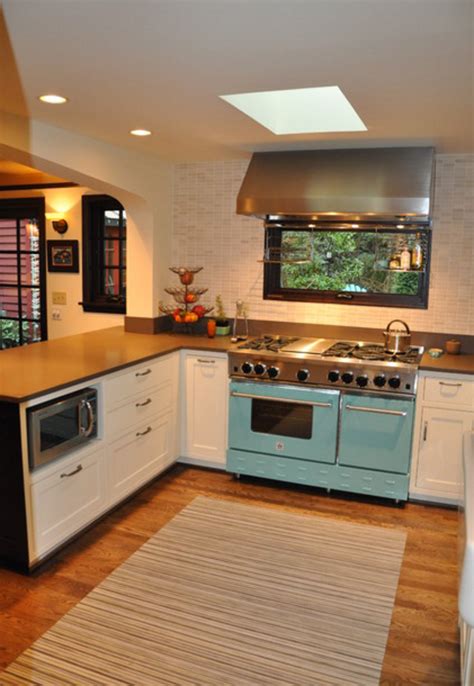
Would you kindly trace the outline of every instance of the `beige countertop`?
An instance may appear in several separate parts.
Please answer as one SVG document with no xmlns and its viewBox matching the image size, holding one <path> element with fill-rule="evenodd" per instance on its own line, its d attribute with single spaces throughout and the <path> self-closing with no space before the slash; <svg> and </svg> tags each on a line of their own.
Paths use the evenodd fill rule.
<svg viewBox="0 0 474 686">
<path fill-rule="evenodd" d="M 0 400 L 19 402 L 108 373 L 119 370 L 128 366 L 184 348 L 217 352 L 227 352 L 231 344 L 229 335 L 210 339 L 204 336 L 164 333 L 153 335 L 128 333 L 121 327 L 111 328 L 42 342 L 27 346 L 0 351 Z"/>
<path fill-rule="evenodd" d="M 464 374 L 474 374 L 474 354 L 465 354 L 453 355 L 445 353 L 439 358 L 437 359 L 432 358 L 426 351 L 421 359 L 420 370 Z"/>
<path fill-rule="evenodd" d="M 165 333 L 153 335 L 128 333 L 121 326 L 107 329 L 71 336 L 17 348 L 0 351 L 0 400 L 19 402 L 133 365 L 183 348 L 216 352 L 227 352 L 231 345 L 229 336 L 210 339 L 205 336 Z M 420 370 L 468 374 L 474 374 L 474 355 L 467 354 L 455 355 L 444 354 L 440 359 L 433 359 L 426 352 L 421 360 Z"/>
</svg>

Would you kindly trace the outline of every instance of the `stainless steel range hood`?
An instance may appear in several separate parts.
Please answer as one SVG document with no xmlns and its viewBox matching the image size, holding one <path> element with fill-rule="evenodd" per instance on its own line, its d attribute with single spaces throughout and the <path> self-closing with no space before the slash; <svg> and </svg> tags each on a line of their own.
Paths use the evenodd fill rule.
<svg viewBox="0 0 474 686">
<path fill-rule="evenodd" d="M 302 218 L 326 221 L 384 221 L 429 223 L 432 204 L 434 150 L 430 147 L 405 147 L 399 148 L 346 149 L 258 153 L 253 155 L 237 199 L 237 213 L 246 215 Z"/>
</svg>

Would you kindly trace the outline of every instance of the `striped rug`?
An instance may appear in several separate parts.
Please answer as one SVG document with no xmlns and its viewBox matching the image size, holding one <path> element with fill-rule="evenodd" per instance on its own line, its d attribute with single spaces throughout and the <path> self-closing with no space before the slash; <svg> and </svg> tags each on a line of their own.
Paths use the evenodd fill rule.
<svg viewBox="0 0 474 686">
<path fill-rule="evenodd" d="M 198 497 L 39 639 L 0 675 L 0 684 L 79 685 L 107 685 L 248 686 L 273 685 L 310 686 L 354 684 L 358 686 L 378 685 L 405 542 L 405 533 L 391 530 Z"/>
</svg>

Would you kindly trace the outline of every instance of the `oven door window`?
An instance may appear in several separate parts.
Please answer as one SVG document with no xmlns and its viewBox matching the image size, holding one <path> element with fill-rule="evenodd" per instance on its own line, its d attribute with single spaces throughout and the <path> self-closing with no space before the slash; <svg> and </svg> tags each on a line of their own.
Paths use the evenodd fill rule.
<svg viewBox="0 0 474 686">
<path fill-rule="evenodd" d="M 313 406 L 305 404 L 286 403 L 280 400 L 272 400 L 252 399 L 251 428 L 253 432 L 310 440 L 312 438 L 313 420 Z"/>
<path fill-rule="evenodd" d="M 42 418 L 40 422 L 40 450 L 43 452 L 76 438 L 80 434 L 78 406 L 74 404 L 69 407 L 65 407 L 59 412 Z"/>
</svg>

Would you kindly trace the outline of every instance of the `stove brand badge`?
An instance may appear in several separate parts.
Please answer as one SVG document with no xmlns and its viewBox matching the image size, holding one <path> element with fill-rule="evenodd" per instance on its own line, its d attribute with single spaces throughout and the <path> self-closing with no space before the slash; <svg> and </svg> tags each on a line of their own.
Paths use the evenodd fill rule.
<svg viewBox="0 0 474 686">
<path fill-rule="evenodd" d="M 278 451 L 283 451 L 285 448 L 285 446 L 283 442 L 281 441 L 277 441 L 275 445 L 275 449 Z"/>
</svg>

